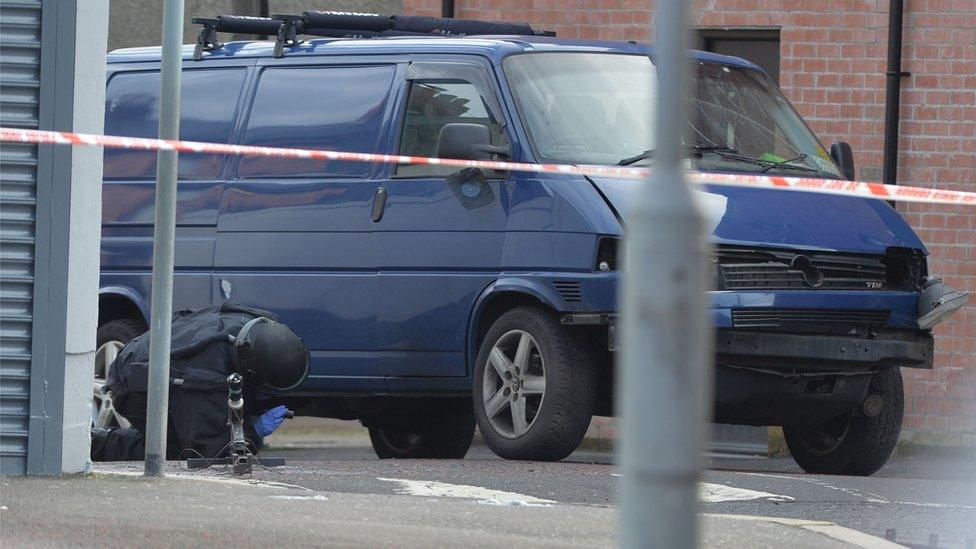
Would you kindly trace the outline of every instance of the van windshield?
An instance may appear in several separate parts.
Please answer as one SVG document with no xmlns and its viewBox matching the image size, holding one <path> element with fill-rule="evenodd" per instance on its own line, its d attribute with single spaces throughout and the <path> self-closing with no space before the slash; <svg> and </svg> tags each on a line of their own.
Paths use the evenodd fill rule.
<svg viewBox="0 0 976 549">
<path fill-rule="evenodd" d="M 504 70 L 538 160 L 551 163 L 648 165 L 653 163 L 654 110 L 657 88 L 656 70 L 650 58 L 636 55 L 597 53 L 536 53 L 511 56 L 504 61 Z M 720 172 L 767 172 L 835 178 L 841 178 L 840 170 L 775 85 L 761 72 L 713 62 L 697 61 L 692 69 L 686 131 L 683 137 L 691 169 Z"/>
</svg>

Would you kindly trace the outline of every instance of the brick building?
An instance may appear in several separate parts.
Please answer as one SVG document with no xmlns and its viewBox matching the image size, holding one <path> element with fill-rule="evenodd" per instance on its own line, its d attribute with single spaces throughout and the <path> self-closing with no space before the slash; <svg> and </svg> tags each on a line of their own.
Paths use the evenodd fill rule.
<svg viewBox="0 0 976 549">
<path fill-rule="evenodd" d="M 264 7 L 268 13 L 300 13 L 305 10 L 325 10 L 391 13 L 401 11 L 402 0 L 184 0 L 185 21 L 184 28 L 184 43 L 195 43 L 200 27 L 191 23 L 191 18 L 199 16 L 210 17 L 221 14 L 261 15 Z M 108 50 L 130 47 L 158 46 L 161 42 L 163 2 L 112 0 L 110 4 Z M 242 40 L 255 38 L 247 35 L 233 36 L 223 35 L 222 40 Z"/>
<path fill-rule="evenodd" d="M 784 92 L 825 143 L 848 140 L 854 149 L 859 180 L 880 180 L 882 163 L 889 0 L 827 0 L 814 3 L 777 0 L 695 0 L 690 15 L 702 46 L 724 52 L 752 51 L 771 58 L 759 63 L 777 74 Z M 903 69 L 912 74 L 902 79 L 898 168 L 899 183 L 976 192 L 976 0 L 906 0 L 904 10 Z M 970 303 L 948 322 L 937 327 L 937 352 L 934 371 L 903 370 L 906 381 L 906 409 L 902 440 L 908 443 L 976 447 L 976 298 Z M 455 0 L 455 16 L 461 18 L 522 21 L 569 38 L 649 41 L 652 22 L 645 0 Z M 941 275 L 954 287 L 976 292 L 976 212 L 971 208 L 912 204 L 898 207 L 929 247 L 931 273 Z M 403 0 L 404 13 L 441 16 L 441 0 Z M 751 48 L 761 41 L 774 49 Z"/>
</svg>

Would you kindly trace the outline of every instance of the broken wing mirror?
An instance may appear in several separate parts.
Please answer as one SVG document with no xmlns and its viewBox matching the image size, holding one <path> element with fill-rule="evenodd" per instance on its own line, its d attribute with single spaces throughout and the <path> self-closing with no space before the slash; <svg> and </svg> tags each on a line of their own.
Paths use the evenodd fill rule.
<svg viewBox="0 0 976 549">
<path fill-rule="evenodd" d="M 841 170 L 844 176 L 849 180 L 853 181 L 855 178 L 855 165 L 851 146 L 846 142 L 834 142 L 831 146 L 830 155 L 833 160 Z"/>
<path fill-rule="evenodd" d="M 462 123 L 451 123 L 443 126 L 440 131 L 437 143 L 437 158 L 443 158 L 473 160 L 492 160 L 494 154 L 506 158 L 510 158 L 510 152 L 507 147 L 492 145 L 489 127 L 480 124 Z"/>
</svg>

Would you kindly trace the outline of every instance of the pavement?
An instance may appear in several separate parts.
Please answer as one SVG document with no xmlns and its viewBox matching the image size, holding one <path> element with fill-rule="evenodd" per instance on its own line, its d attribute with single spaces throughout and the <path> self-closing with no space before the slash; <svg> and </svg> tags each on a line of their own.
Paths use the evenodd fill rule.
<svg viewBox="0 0 976 549">
<path fill-rule="evenodd" d="M 0 537 L 4 546 L 200 546 L 227 543 L 245 545 L 438 547 L 451 546 L 494 547 L 609 546 L 615 543 L 618 487 L 624 481 L 608 453 L 579 451 L 560 463 L 512 462 L 497 459 L 485 446 L 475 445 L 465 460 L 376 460 L 360 427 L 321 432 L 297 422 L 274 437 L 262 455 L 287 457 L 286 467 L 255 470 L 250 479 L 233 478 L 222 466 L 195 472 L 183 471 L 178 463 L 169 463 L 166 480 L 141 478 L 141 463 L 99 463 L 93 476 L 56 478 L 3 478 L 0 493 Z M 710 455 L 700 488 L 702 547 L 895 547 L 885 536 L 909 547 L 965 547 L 976 538 L 976 460 L 955 458 L 895 458 L 877 475 L 866 478 L 805 475 L 789 459 Z"/>
</svg>

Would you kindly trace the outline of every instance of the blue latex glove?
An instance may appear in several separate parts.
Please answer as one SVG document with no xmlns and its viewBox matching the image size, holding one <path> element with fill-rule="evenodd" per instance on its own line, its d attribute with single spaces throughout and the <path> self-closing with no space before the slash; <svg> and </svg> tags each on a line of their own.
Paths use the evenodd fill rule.
<svg viewBox="0 0 976 549">
<path fill-rule="evenodd" d="M 267 411 L 256 419 L 253 424 L 256 433 L 263 438 L 274 432 L 283 422 L 288 411 L 287 406 L 280 405 Z"/>
</svg>

